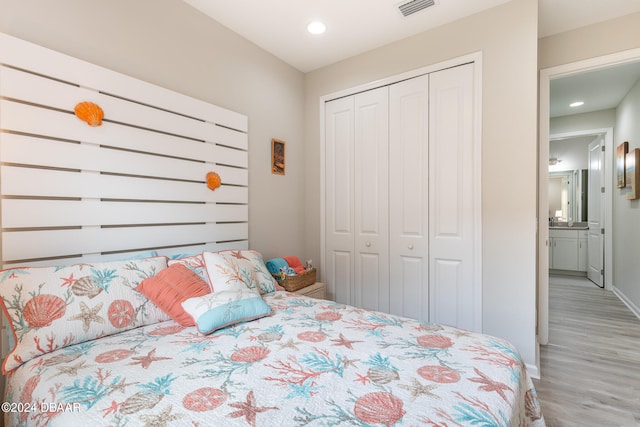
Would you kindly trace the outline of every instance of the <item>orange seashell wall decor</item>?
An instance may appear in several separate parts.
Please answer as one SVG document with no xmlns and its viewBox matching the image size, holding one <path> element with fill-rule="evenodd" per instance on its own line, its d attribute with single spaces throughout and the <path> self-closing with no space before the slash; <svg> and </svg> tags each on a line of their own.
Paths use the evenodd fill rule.
<svg viewBox="0 0 640 427">
<path fill-rule="evenodd" d="M 213 191 L 214 190 L 220 187 L 221 183 L 221 179 L 219 175 L 215 172 L 208 172 L 206 176 L 207 186 L 207 187 Z"/>
<path fill-rule="evenodd" d="M 93 127 L 100 126 L 104 117 L 104 113 L 101 107 L 95 103 L 89 102 L 80 102 L 75 106 L 74 111 L 76 116 L 80 119 L 86 122 Z"/>
</svg>

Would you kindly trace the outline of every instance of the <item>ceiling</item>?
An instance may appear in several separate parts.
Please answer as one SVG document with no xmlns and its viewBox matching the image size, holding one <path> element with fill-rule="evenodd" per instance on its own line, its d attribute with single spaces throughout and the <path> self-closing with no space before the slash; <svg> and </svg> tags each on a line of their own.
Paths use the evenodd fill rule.
<svg viewBox="0 0 640 427">
<path fill-rule="evenodd" d="M 410 1 L 408 0 L 182 0 L 299 70 L 308 72 L 427 30 L 505 3 L 511 0 L 435 0 L 435 5 L 404 18 L 397 7 Z M 550 115 L 555 117 L 616 107 L 640 76 L 640 63 L 558 79 L 551 82 L 551 96 Z M 640 0 L 539 0 L 539 37 L 544 37 L 640 11 Z M 307 33 L 306 25 L 317 18 L 323 20 L 327 27 L 326 33 L 318 36 Z M 585 105 L 577 109 L 569 109 L 568 104 L 578 99 L 585 101 Z"/>
<path fill-rule="evenodd" d="M 404 18 L 397 8 L 410 0 L 184 0 L 185 2 L 289 64 L 303 72 L 308 72 L 364 52 L 505 3 L 511 0 L 435 0 L 435 5 Z M 539 0 L 539 38 L 640 11 L 640 0 Z M 309 21 L 322 19 L 327 27 L 326 34 L 314 36 L 305 31 Z"/>
</svg>

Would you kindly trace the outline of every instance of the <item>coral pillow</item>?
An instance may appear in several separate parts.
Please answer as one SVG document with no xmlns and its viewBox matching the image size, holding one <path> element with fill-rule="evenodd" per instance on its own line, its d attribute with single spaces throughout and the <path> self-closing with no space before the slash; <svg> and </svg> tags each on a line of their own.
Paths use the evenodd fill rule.
<svg viewBox="0 0 640 427">
<path fill-rule="evenodd" d="M 193 255 L 184 255 L 172 258 L 168 260 L 168 265 L 171 266 L 175 264 L 183 264 L 205 281 L 210 287 L 209 278 L 206 273 L 204 260 L 202 254 L 197 254 Z"/>
<path fill-rule="evenodd" d="M 184 326 L 195 326 L 194 321 L 190 314 L 186 313 L 181 304 L 181 303 L 189 298 L 203 296 L 210 293 L 210 289 L 209 285 L 184 264 L 176 263 L 161 271 L 155 276 L 145 279 L 138 285 L 136 289 L 148 298 L 173 319 Z"/>
</svg>

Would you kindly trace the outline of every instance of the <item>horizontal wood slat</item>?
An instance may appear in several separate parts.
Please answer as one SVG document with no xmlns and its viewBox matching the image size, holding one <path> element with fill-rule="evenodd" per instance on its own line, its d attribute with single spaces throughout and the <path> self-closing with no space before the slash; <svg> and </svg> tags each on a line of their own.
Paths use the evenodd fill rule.
<svg viewBox="0 0 640 427">
<path fill-rule="evenodd" d="M 105 228 L 95 227 L 79 229 L 2 232 L 3 255 L 6 260 L 21 260 L 33 258 L 42 258 L 89 253 L 96 253 L 136 249 L 186 245 L 198 243 L 248 239 L 248 223 L 230 223 L 226 224 L 212 224 L 181 226 Z"/>
<path fill-rule="evenodd" d="M 135 97 L 137 101 L 148 105 L 152 105 L 172 111 L 176 111 L 216 124 L 246 132 L 248 128 L 248 120 L 245 116 L 220 107 L 125 75 L 19 39 L 5 34 L 0 34 L 0 52 L 2 52 L 2 63 L 18 68 L 29 70 L 35 73 L 44 75 L 80 86 L 127 98 Z"/>
<path fill-rule="evenodd" d="M 32 227 L 33 228 L 113 225 L 164 224 L 248 221 L 248 205 L 198 204 L 170 203 L 137 203 L 103 202 L 96 200 L 42 200 L 4 199 L 2 203 L 2 228 L 7 229 Z"/>
<path fill-rule="evenodd" d="M 221 135 L 218 131 L 220 127 L 213 123 L 206 122 L 111 96 L 81 87 L 75 86 L 6 67 L 0 67 L 0 89 L 4 97 L 57 109 L 73 113 L 75 107 L 79 102 L 88 101 L 98 104 L 104 112 L 104 119 L 143 128 L 156 130 L 194 139 L 212 142 L 221 142 Z M 83 124 L 80 120 L 74 117 L 79 124 Z"/>
<path fill-rule="evenodd" d="M 203 183 L 197 183 L 140 178 L 105 175 L 93 173 L 83 173 L 5 166 L 0 176 L 2 193 L 7 196 L 50 197 L 114 199 L 165 201 L 233 203 L 248 203 L 248 191 L 247 187 L 222 186 L 214 191 L 209 190 Z"/>
<path fill-rule="evenodd" d="M 5 134 L 2 139 L 0 149 L 0 155 L 5 163 L 91 171 L 181 180 L 187 180 L 204 182 L 208 171 L 216 171 L 224 184 L 248 185 L 248 171 L 244 169 L 214 165 L 210 164 L 128 151 L 116 150 L 93 145 L 72 143 L 13 134 Z M 226 150 L 234 153 L 239 153 L 246 158 L 246 153 L 235 150 Z"/>
<path fill-rule="evenodd" d="M 35 261 L 24 262 L 20 260 L 6 262 L 2 268 L 8 268 L 20 266 L 27 264 L 34 267 L 41 266 L 51 266 L 66 265 L 87 262 L 99 262 L 125 260 L 147 254 L 148 250 L 141 251 L 138 250 L 113 253 L 100 253 L 88 254 L 81 256 L 73 256 Z M 248 249 L 248 240 L 239 240 L 237 241 L 218 243 L 210 243 L 202 245 L 181 246 L 164 248 L 157 250 L 159 256 L 177 256 L 198 254 L 207 251 L 215 252 L 216 251 L 229 250 Z"/>
</svg>

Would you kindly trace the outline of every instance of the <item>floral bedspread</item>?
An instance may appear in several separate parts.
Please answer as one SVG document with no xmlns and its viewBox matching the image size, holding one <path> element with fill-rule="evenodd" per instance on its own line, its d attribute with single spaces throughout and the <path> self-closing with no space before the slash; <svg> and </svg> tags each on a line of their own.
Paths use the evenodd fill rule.
<svg viewBox="0 0 640 427">
<path fill-rule="evenodd" d="M 256 426 L 543 426 L 544 422 L 532 383 L 519 355 L 509 343 L 496 338 L 453 328 L 430 324 L 282 292 L 263 296 L 275 313 L 271 316 L 223 329 L 208 336 L 201 335 L 193 328 L 185 328 L 172 321 L 162 322 L 61 349 L 31 360 L 10 375 L 3 409 L 8 426 Z"/>
</svg>

